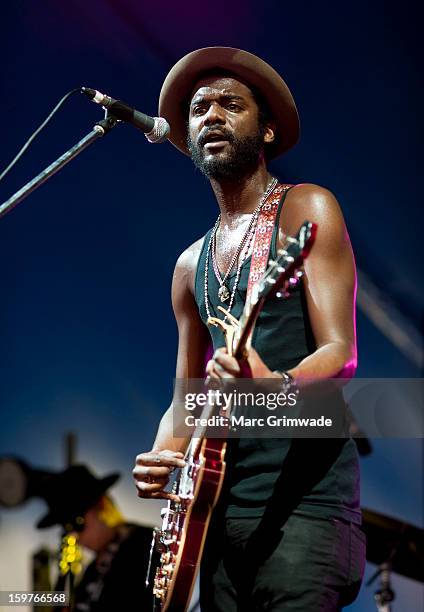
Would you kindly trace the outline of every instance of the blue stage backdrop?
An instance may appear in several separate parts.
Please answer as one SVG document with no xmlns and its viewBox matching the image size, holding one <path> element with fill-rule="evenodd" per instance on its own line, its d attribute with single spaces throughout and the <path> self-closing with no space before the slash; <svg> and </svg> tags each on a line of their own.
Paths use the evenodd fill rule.
<svg viewBox="0 0 424 612">
<path fill-rule="evenodd" d="M 406 319 L 421 329 L 424 295 L 420 276 L 423 217 L 421 190 L 422 75 L 418 63 L 421 34 L 414 4 L 377 1 L 289 3 L 269 0 L 202 3 L 163 1 L 143 4 L 134 0 L 71 0 L 67 2 L 16 0 L 4 9 L 1 23 L 2 73 L 0 167 L 5 167 L 22 143 L 66 92 L 81 85 L 97 88 L 154 116 L 162 80 L 176 59 L 195 48 L 217 45 L 241 47 L 261 56 L 282 73 L 296 97 L 302 122 L 302 139 L 295 149 L 272 165 L 272 172 L 286 181 L 319 183 L 333 190 L 342 205 L 359 265 Z M 0 221 L 1 298 L 0 303 L 0 453 L 19 455 L 34 465 L 54 469 L 64 467 L 63 435 L 72 430 L 78 435 L 78 460 L 89 463 L 100 475 L 119 469 L 123 474 L 115 494 L 127 515 L 141 522 L 158 523 L 158 503 L 140 502 L 133 491 L 130 472 L 136 452 L 150 448 L 160 416 L 170 400 L 176 351 L 176 330 L 170 303 L 171 276 L 178 254 L 212 225 L 217 213 L 211 189 L 189 160 L 168 143 L 152 146 L 136 129 L 123 124 L 94 145 Z M 421 441 L 377 440 L 372 455 L 362 460 L 362 501 L 365 506 L 423 526 Z M 1 202 L 86 133 L 102 115 L 102 110 L 81 96 L 73 96 L 0 186 Z M 57 533 L 39 534 L 33 526 L 45 509 L 41 501 L 30 500 L 24 508 L 1 512 L 0 588 L 29 588 L 28 554 L 43 542 L 56 543 Z M 422 374 L 362 313 L 358 313 L 359 377 L 416 377 Z M 394 610 L 419 610 L 423 596 L 421 585 L 405 578 L 393 577 L 398 599 Z M 373 589 L 364 586 L 352 612 L 374 611 Z M 376 569 L 369 564 L 366 578 Z M 17 561 L 9 559 L 12 548 Z"/>
</svg>

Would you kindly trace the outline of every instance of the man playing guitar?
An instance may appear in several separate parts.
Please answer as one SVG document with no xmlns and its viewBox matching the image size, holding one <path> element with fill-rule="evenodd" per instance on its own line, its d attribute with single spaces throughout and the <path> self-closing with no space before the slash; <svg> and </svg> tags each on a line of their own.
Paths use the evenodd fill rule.
<svg viewBox="0 0 424 612">
<path fill-rule="evenodd" d="M 171 70 L 162 87 L 158 112 L 171 123 L 171 142 L 192 159 L 210 181 L 221 214 L 214 228 L 183 252 L 176 264 L 172 288 L 172 301 L 179 333 L 176 379 L 203 378 L 205 358 L 212 339 L 214 352 L 206 367 L 207 385 L 233 377 L 273 378 L 285 384 L 310 379 L 351 378 L 356 369 L 355 315 L 355 264 L 341 209 L 331 192 L 312 183 L 283 187 L 270 249 L 271 258 L 287 235 L 293 235 L 305 219 L 318 224 L 316 242 L 305 264 L 303 281 L 288 301 L 268 300 L 259 316 L 247 360 L 239 362 L 227 353 L 221 331 L 206 326 L 208 316 L 217 316 L 221 304 L 237 318 L 242 311 L 247 288 L 251 253 L 259 211 L 277 186 L 267 168 L 267 161 L 287 151 L 298 140 L 299 124 L 295 103 L 285 82 L 269 65 L 250 53 L 234 49 L 217 47 L 197 50 L 182 58 Z M 360 528 L 359 475 L 356 447 L 351 439 L 317 440 L 243 440 L 230 440 L 225 484 L 204 551 L 201 575 L 201 610 L 230 612 L 238 610 L 335 611 L 352 602 L 358 593 L 365 561 L 365 540 Z M 173 438 L 173 404 L 163 415 L 152 450 L 138 455 L 133 473 L 139 498 L 174 498 L 173 493 L 164 491 L 171 470 L 184 465 L 183 459 L 188 440 Z"/>
</svg>

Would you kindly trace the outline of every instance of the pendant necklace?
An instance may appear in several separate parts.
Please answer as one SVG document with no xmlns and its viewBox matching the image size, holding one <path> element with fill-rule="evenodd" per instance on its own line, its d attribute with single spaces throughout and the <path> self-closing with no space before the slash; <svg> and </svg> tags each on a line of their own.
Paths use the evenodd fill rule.
<svg viewBox="0 0 424 612">
<path fill-rule="evenodd" d="M 230 302 L 227 310 L 229 313 L 232 307 L 236 290 L 238 285 L 241 269 L 249 250 L 256 226 L 260 211 L 268 198 L 277 185 L 277 179 L 273 178 L 268 185 L 266 190 L 259 203 L 253 212 L 248 226 L 232 258 L 228 268 L 224 276 L 222 278 L 217 264 L 216 257 L 216 236 L 222 215 L 218 216 L 210 237 L 206 255 L 205 268 L 204 284 L 205 304 L 208 318 L 211 316 L 208 297 L 208 279 L 209 257 L 211 256 L 214 272 L 219 284 L 218 297 L 221 302 L 226 302 L 230 297 Z M 229 275 L 239 257 L 239 260 L 234 285 L 231 293 L 226 283 Z"/>
</svg>

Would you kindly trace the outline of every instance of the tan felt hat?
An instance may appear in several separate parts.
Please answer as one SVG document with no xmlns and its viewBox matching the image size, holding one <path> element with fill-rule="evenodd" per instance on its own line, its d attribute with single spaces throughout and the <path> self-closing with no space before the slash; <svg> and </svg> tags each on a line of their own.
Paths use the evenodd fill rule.
<svg viewBox="0 0 424 612">
<path fill-rule="evenodd" d="M 209 47 L 194 51 L 186 55 L 175 64 L 168 74 L 161 89 L 159 101 L 159 116 L 166 118 L 171 127 L 169 139 L 173 145 L 185 154 L 190 155 L 186 144 L 187 134 L 187 106 L 195 84 L 204 72 L 214 69 L 222 69 L 240 77 L 248 85 L 252 85 L 263 95 L 276 122 L 276 139 L 269 152 L 269 158 L 275 158 L 295 145 L 299 138 L 300 128 L 298 112 L 292 95 L 287 85 L 278 73 L 268 64 L 258 57 L 250 53 L 239 49 L 226 47 Z"/>
</svg>

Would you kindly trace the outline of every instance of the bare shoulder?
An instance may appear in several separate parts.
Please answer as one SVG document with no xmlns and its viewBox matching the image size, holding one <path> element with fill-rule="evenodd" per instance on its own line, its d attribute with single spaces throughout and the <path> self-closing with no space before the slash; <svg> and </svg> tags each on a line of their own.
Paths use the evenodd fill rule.
<svg viewBox="0 0 424 612">
<path fill-rule="evenodd" d="M 306 220 L 317 223 L 319 229 L 318 234 L 346 234 L 346 228 L 341 208 L 335 196 L 330 190 L 315 184 L 304 183 L 294 186 L 287 194 L 280 220 L 280 226 L 282 231 L 286 234 L 295 234 L 302 223 Z"/>
<path fill-rule="evenodd" d="M 197 240 L 182 252 L 178 258 L 175 267 L 173 279 L 173 285 L 182 288 L 188 289 L 194 295 L 194 286 L 196 270 L 205 237 L 203 237 Z"/>
</svg>

